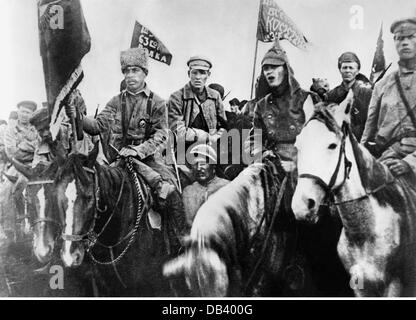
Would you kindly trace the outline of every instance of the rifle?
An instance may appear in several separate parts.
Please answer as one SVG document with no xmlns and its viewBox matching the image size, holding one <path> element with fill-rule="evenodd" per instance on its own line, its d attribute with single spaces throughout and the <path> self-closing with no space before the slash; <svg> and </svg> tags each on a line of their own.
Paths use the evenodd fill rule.
<svg viewBox="0 0 416 320">
<path fill-rule="evenodd" d="M 98 103 L 96 109 L 94 116 L 94 119 L 96 119 L 98 114 L 99 108 L 100 105 Z"/>
<path fill-rule="evenodd" d="M 375 84 L 380 80 L 381 80 L 389 68 L 391 67 L 392 63 L 390 63 L 382 72 L 378 77 L 374 83 L 373 86 L 373 88 Z"/>
</svg>

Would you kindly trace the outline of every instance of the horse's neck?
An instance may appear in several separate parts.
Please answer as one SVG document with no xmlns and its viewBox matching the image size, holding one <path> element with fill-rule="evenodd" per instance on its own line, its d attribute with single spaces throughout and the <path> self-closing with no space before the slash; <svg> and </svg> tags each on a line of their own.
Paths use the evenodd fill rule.
<svg viewBox="0 0 416 320">
<path fill-rule="evenodd" d="M 369 200 L 371 196 L 367 197 L 360 175 L 357 161 L 354 155 L 350 139 L 347 139 L 346 144 L 346 155 L 352 164 L 349 176 L 335 196 L 335 202 L 338 203 L 338 210 L 344 227 L 347 233 L 360 234 L 366 236 L 372 235 L 371 228 L 374 223 L 374 202 Z"/>
<path fill-rule="evenodd" d="M 99 165 L 98 175 L 99 195 L 99 205 L 105 206 L 109 209 L 113 209 L 119 202 L 120 191 L 122 191 L 125 195 L 127 190 L 120 190 L 125 187 L 126 182 L 128 179 L 127 177 L 123 178 L 125 173 L 122 172 L 115 168 L 109 167 L 105 165 Z"/>
</svg>

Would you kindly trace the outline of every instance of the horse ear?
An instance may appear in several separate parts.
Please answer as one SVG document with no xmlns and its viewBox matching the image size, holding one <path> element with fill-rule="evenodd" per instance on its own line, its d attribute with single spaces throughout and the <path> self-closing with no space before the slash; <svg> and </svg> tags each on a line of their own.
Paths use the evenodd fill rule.
<svg viewBox="0 0 416 320">
<path fill-rule="evenodd" d="M 334 112 L 334 117 L 340 127 L 343 123 L 346 122 L 349 124 L 351 121 L 351 114 L 352 106 L 354 99 L 354 95 L 352 89 L 350 89 L 346 97 L 339 105 L 339 106 L 335 107 Z"/>
<path fill-rule="evenodd" d="M 303 106 L 303 110 L 305 114 L 305 123 L 311 118 L 314 113 L 315 109 L 315 108 L 311 95 L 309 94 Z"/>
<path fill-rule="evenodd" d="M 94 143 L 94 146 L 92 150 L 88 155 L 87 163 L 87 167 L 92 168 L 94 165 L 96 161 L 98 155 L 99 149 L 99 141 L 98 141 Z"/>
</svg>

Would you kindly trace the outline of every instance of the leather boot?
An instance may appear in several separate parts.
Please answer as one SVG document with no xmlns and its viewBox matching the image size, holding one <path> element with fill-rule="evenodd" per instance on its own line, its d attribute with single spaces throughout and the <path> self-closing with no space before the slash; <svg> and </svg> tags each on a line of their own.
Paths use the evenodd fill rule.
<svg viewBox="0 0 416 320">
<path fill-rule="evenodd" d="M 185 212 L 183 205 L 182 198 L 178 191 L 176 190 L 167 197 L 165 210 L 163 211 L 164 225 L 165 229 L 164 234 L 167 239 L 165 239 L 167 246 L 169 255 L 176 256 L 180 253 L 179 252 L 183 245 L 183 238 L 189 234 L 190 228 L 187 222 Z"/>
</svg>

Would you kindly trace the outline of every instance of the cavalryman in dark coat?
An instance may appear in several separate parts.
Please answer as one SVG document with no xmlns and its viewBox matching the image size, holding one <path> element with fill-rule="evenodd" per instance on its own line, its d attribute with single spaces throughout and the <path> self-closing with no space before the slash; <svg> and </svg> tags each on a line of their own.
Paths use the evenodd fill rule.
<svg viewBox="0 0 416 320">
<path fill-rule="evenodd" d="M 300 88 L 299 84 L 293 75 L 293 71 L 289 64 L 285 52 L 279 47 L 274 46 L 266 54 L 262 61 L 262 70 L 269 85 L 271 92 L 257 102 L 254 110 L 253 129 L 260 129 L 262 133 L 262 146 L 257 143 L 258 139 L 255 139 L 254 131 L 246 145 L 246 150 L 255 155 L 263 153 L 264 156 L 273 154 L 279 157 L 283 167 L 286 172 L 291 172 L 295 169 L 296 151 L 294 145 L 296 136 L 299 134 L 305 121 L 305 114 L 303 110 L 305 104 L 312 104 L 319 99 L 316 94 L 304 90 Z"/>
<path fill-rule="evenodd" d="M 327 101 L 339 104 L 345 99 L 348 93 L 349 89 L 353 89 L 354 99 L 351 115 L 351 128 L 353 133 L 358 141 L 361 139 L 367 117 L 368 109 L 372 93 L 371 87 L 358 80 L 357 77 L 362 76 L 359 72 L 361 66 L 360 61 L 356 54 L 352 52 L 345 52 L 338 58 L 338 68 L 342 77 L 342 83 L 338 86 L 326 93 Z"/>
<path fill-rule="evenodd" d="M 379 81 L 375 86 L 369 108 L 368 117 L 361 142 L 377 157 L 387 165 L 395 176 L 411 176 L 416 173 L 416 57 L 416 17 L 397 21 L 392 24 L 391 31 L 394 35 L 394 40 L 399 57 L 398 69 Z"/>
</svg>

